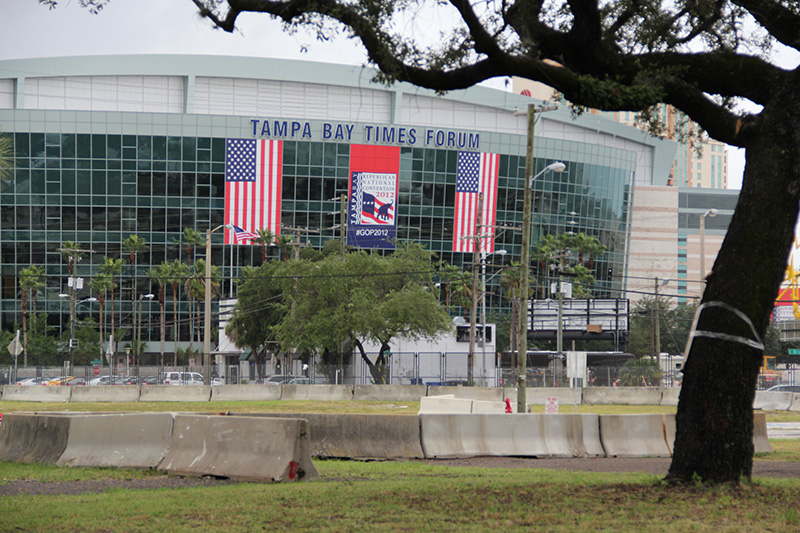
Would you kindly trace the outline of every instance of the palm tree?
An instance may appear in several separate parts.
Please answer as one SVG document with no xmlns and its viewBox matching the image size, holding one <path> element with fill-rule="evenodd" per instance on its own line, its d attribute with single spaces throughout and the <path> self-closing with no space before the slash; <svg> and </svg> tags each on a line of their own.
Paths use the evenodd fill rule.
<svg viewBox="0 0 800 533">
<path fill-rule="evenodd" d="M 122 246 L 123 250 L 129 252 L 129 258 L 131 266 L 131 301 L 135 303 L 136 297 L 136 266 L 137 256 L 139 252 L 147 250 L 149 248 L 147 245 L 145 240 L 136 235 L 132 235 L 123 241 Z"/>
<path fill-rule="evenodd" d="M 19 271 L 19 284 L 21 291 L 21 299 L 23 318 L 23 338 L 24 360 L 24 366 L 27 366 L 28 343 L 27 337 L 28 296 L 30 293 L 33 301 L 33 313 L 36 314 L 36 295 L 37 291 L 45 287 L 45 274 L 43 268 L 35 265 Z"/>
<path fill-rule="evenodd" d="M 71 279 L 73 275 L 75 264 L 81 260 L 84 255 L 79 244 L 72 241 L 65 241 L 61 246 L 60 251 L 62 258 L 67 261 L 68 267 L 68 274 Z"/>
<path fill-rule="evenodd" d="M 160 364 L 163 368 L 164 360 L 165 330 L 165 306 L 164 302 L 165 288 L 171 281 L 170 263 L 164 261 L 158 266 L 151 268 L 148 272 L 148 277 L 158 285 L 158 300 L 160 307 L 160 352 L 161 356 L 160 360 Z"/>
<path fill-rule="evenodd" d="M 168 264 L 168 279 L 173 288 L 173 338 L 174 344 L 173 365 L 177 367 L 178 361 L 178 342 L 179 338 L 178 307 L 178 296 L 179 286 L 183 285 L 188 278 L 189 272 L 189 268 L 186 264 L 181 262 L 177 258 L 173 262 Z"/>
<path fill-rule="evenodd" d="M 187 255 L 187 262 L 191 267 L 193 254 L 192 252 L 194 247 L 199 246 L 203 246 L 205 243 L 205 237 L 199 232 L 190 228 L 184 228 L 183 232 L 183 236 L 181 240 L 174 242 L 178 244 L 185 246 L 185 250 Z"/>
<path fill-rule="evenodd" d="M 114 281 L 114 277 L 120 274 L 122 270 L 124 262 L 121 258 L 116 259 L 105 257 L 104 260 L 99 269 L 101 274 L 108 276 L 111 283 L 110 289 L 111 301 L 111 309 L 110 313 L 111 319 L 111 332 L 114 336 L 112 349 L 111 350 L 113 356 L 116 352 L 116 343 L 117 341 L 115 333 L 115 290 L 118 286 Z"/>
<path fill-rule="evenodd" d="M 257 232 L 259 237 L 252 240 L 252 242 L 260 245 L 262 249 L 262 264 L 266 263 L 267 251 L 267 246 L 275 245 L 275 235 L 268 229 L 261 228 Z"/>
<path fill-rule="evenodd" d="M 289 250 L 292 244 L 292 237 L 288 235 L 281 235 L 276 238 L 275 242 L 281 251 L 281 261 L 287 261 L 289 254 Z"/>
<path fill-rule="evenodd" d="M 90 288 L 98 295 L 99 309 L 100 344 L 102 349 L 105 336 L 104 335 L 104 318 L 105 294 L 109 292 L 113 293 L 114 288 L 117 286 L 113 281 L 111 275 L 101 272 L 92 279 L 89 284 Z M 112 311 L 112 320 L 113 318 L 113 309 Z"/>
<path fill-rule="evenodd" d="M 516 345 L 518 326 L 518 317 L 520 301 L 523 299 L 520 293 L 521 285 L 521 272 L 519 262 L 512 262 L 509 269 L 503 271 L 500 277 L 500 283 L 504 290 L 506 296 L 511 302 L 510 342 L 511 350 L 517 350 L 517 343 Z"/>
<path fill-rule="evenodd" d="M 199 308 L 199 302 L 205 298 L 205 260 L 201 259 L 196 261 L 191 270 L 185 284 L 185 291 L 189 297 L 195 301 Z M 212 298 L 220 294 L 220 266 L 212 266 L 210 285 Z M 193 350 L 193 335 L 190 335 L 190 350 Z M 198 308 L 197 316 L 199 317 L 200 313 Z M 198 324 L 197 331 L 200 329 Z M 192 320 L 195 320 L 193 315 Z"/>
<path fill-rule="evenodd" d="M 13 137 L 6 134 L 0 134 L 0 182 L 10 177 L 14 167 Z"/>
</svg>

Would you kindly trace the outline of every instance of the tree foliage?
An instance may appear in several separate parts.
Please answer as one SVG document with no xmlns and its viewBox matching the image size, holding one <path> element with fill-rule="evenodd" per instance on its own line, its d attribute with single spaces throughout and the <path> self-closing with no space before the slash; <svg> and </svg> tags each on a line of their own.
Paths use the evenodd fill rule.
<svg viewBox="0 0 800 533">
<path fill-rule="evenodd" d="M 286 315 L 287 309 L 279 285 L 274 282 L 274 276 L 279 267 L 279 262 L 268 262 L 257 268 L 245 268 L 240 279 L 238 293 L 238 300 L 226 333 L 239 348 L 250 348 L 256 360 L 259 374 L 262 370 L 267 355 L 277 350 L 276 329 Z"/>
<path fill-rule="evenodd" d="M 347 253 L 344 258 L 335 253 L 321 257 L 269 263 L 261 268 L 246 271 L 239 293 L 241 297 L 229 329 L 238 345 L 260 350 L 270 342 L 276 342 L 284 350 L 300 353 L 339 354 L 344 346 L 355 345 L 377 384 L 387 382 L 386 368 L 392 339 L 401 335 L 411 339 L 430 338 L 449 330 L 452 325 L 435 292 L 431 291 L 433 271 L 430 253 L 415 244 L 399 246 L 393 254 L 385 256 L 361 251 Z M 370 359 L 364 344 L 369 341 L 379 344 L 381 350 L 374 360 Z"/>
</svg>

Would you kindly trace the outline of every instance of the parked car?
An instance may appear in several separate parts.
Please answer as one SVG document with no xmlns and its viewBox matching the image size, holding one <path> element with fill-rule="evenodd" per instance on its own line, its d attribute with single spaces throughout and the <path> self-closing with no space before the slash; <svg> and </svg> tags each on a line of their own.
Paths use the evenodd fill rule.
<svg viewBox="0 0 800 533">
<path fill-rule="evenodd" d="M 141 381 L 140 381 L 142 385 L 154 385 L 158 384 L 158 378 L 155 376 L 149 376 L 151 377 L 142 378 Z"/>
<path fill-rule="evenodd" d="M 779 384 L 769 388 L 765 392 L 787 392 L 800 393 L 800 385 Z"/>
<path fill-rule="evenodd" d="M 24 386 L 32 386 L 39 385 L 43 384 L 45 380 L 40 377 L 31 377 L 25 378 L 17 381 L 15 385 Z"/>
<path fill-rule="evenodd" d="M 204 385 L 204 380 L 203 375 L 197 372 L 167 371 L 169 372 L 163 372 L 159 375 L 158 382 L 165 385 Z M 212 378 L 210 384 L 213 386 L 218 386 L 224 384 L 224 382 L 217 378 Z"/>
<path fill-rule="evenodd" d="M 268 385 L 279 385 L 289 381 L 297 378 L 297 376 L 277 375 L 273 375 L 268 377 L 263 380 L 263 384 Z"/>
<path fill-rule="evenodd" d="M 75 379 L 68 380 L 63 383 L 63 385 L 70 386 L 86 386 L 88 383 L 86 379 L 84 378 L 73 378 Z"/>
<path fill-rule="evenodd" d="M 306 377 L 295 377 L 285 382 L 284 384 L 289 385 L 312 385 L 317 384 L 313 379 Z"/>
<path fill-rule="evenodd" d="M 51 386 L 57 386 L 66 385 L 67 382 L 71 380 L 78 379 L 73 376 L 63 376 L 59 377 L 53 378 L 45 382 L 44 385 Z"/>
<path fill-rule="evenodd" d="M 91 386 L 104 385 L 108 385 L 113 384 L 113 380 L 117 378 L 116 377 L 105 375 L 107 376 L 103 376 L 92 378 L 88 381 L 88 385 Z"/>
</svg>

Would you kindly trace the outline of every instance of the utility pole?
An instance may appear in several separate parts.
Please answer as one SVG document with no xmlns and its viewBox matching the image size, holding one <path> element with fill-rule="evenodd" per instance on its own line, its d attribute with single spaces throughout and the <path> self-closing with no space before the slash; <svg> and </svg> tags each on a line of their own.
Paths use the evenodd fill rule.
<svg viewBox="0 0 800 533">
<path fill-rule="evenodd" d="M 557 110 L 557 105 L 537 108 L 529 103 L 527 111 L 527 136 L 526 159 L 524 182 L 523 213 L 520 289 L 520 303 L 518 328 L 517 387 L 517 412 L 526 413 L 527 345 L 528 317 L 529 279 L 531 216 L 532 209 L 531 200 L 532 193 L 531 189 L 533 180 L 547 170 L 562 172 L 565 167 L 563 163 L 553 163 L 537 174 L 533 174 L 534 131 L 536 119 L 536 112 L 543 112 Z"/>
<path fill-rule="evenodd" d="M 83 288 L 83 279 L 76 276 L 75 272 L 77 265 L 81 258 L 81 254 L 88 253 L 94 253 L 93 250 L 85 250 L 77 248 L 58 248 L 60 253 L 69 255 L 68 264 L 69 275 L 68 280 L 68 287 L 70 318 L 69 360 L 67 368 L 64 369 L 64 375 L 71 375 L 73 364 L 73 351 L 77 342 L 75 338 L 76 300 L 76 291 Z"/>
<path fill-rule="evenodd" d="M 527 135 L 526 160 L 524 182 L 522 239 L 520 283 L 520 302 L 519 317 L 517 332 L 518 347 L 517 364 L 517 413 L 526 413 L 527 344 L 529 279 L 531 216 L 531 178 L 533 171 L 534 130 L 535 122 L 535 105 L 529 104 L 527 111 Z"/>
<path fill-rule="evenodd" d="M 475 231 L 475 235 L 464 237 L 467 238 L 472 238 L 474 243 L 473 251 L 471 307 L 468 361 L 468 370 L 467 381 L 469 386 L 474 385 L 474 363 L 476 332 L 476 322 L 478 297 L 479 265 L 483 260 L 483 245 L 482 240 L 483 234 L 482 215 L 484 195 L 482 191 L 478 196 L 476 220 Z"/>
<path fill-rule="evenodd" d="M 294 252 L 294 259 L 298 261 L 300 254 L 300 247 L 304 246 L 299 235 L 304 234 L 318 234 L 321 232 L 318 230 L 314 230 L 307 228 L 294 227 L 286 226 L 280 226 L 284 229 L 294 234 L 295 240 L 291 242 L 286 245 L 295 247 Z"/>
</svg>

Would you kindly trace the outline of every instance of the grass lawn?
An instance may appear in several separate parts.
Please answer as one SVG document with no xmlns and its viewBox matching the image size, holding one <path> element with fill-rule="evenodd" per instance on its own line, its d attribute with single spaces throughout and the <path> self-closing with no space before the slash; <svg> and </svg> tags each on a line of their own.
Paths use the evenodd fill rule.
<svg viewBox="0 0 800 533">
<path fill-rule="evenodd" d="M 367 462 L 315 461 L 322 478 L 314 482 L 290 484 L 241 484 L 207 488 L 139 490 L 118 490 L 97 494 L 39 496 L 6 496 L 0 499 L 0 531 L 168 531 L 211 530 L 242 531 L 266 530 L 285 531 L 603 531 L 797 531 L 800 527 L 800 480 L 764 480 L 739 487 L 668 487 L 653 475 L 618 473 L 577 473 L 529 469 L 486 469 L 439 466 L 413 462 Z M 98 479 L 105 475 L 154 476 L 152 472 L 97 469 L 62 468 L 0 463 L 0 483 L 16 479 Z"/>
<path fill-rule="evenodd" d="M 431 465 L 419 462 L 355 462 L 314 460 L 322 479 L 313 482 L 294 484 L 240 484 L 212 487 L 135 490 L 114 489 L 100 494 L 0 496 L 0 531 L 186 531 L 195 529 L 237 531 L 270 530 L 309 531 L 597 531 L 755 531 L 800 531 L 800 480 L 766 479 L 738 487 L 669 487 L 658 476 L 630 473 L 594 473 L 523 469 L 486 469 Z M 37 403 L 0 401 L 0 412 L 145 412 L 162 411 L 201 412 L 266 412 L 369 413 L 416 415 L 418 402 L 319 402 L 307 401 L 163 403 Z M 0 484 L 23 480 L 61 482 L 162 476 L 153 471 L 89 468 L 60 468 L 52 466 L 0 463 Z M 675 407 L 643 406 L 578 406 L 578 412 L 603 414 L 672 413 Z M 773 440 L 774 454 L 759 454 L 755 460 L 800 461 L 800 440 Z M 800 421 L 800 413 L 768 412 L 768 421 Z M 561 413 L 574 413 L 573 405 L 561 405 Z"/>
</svg>

